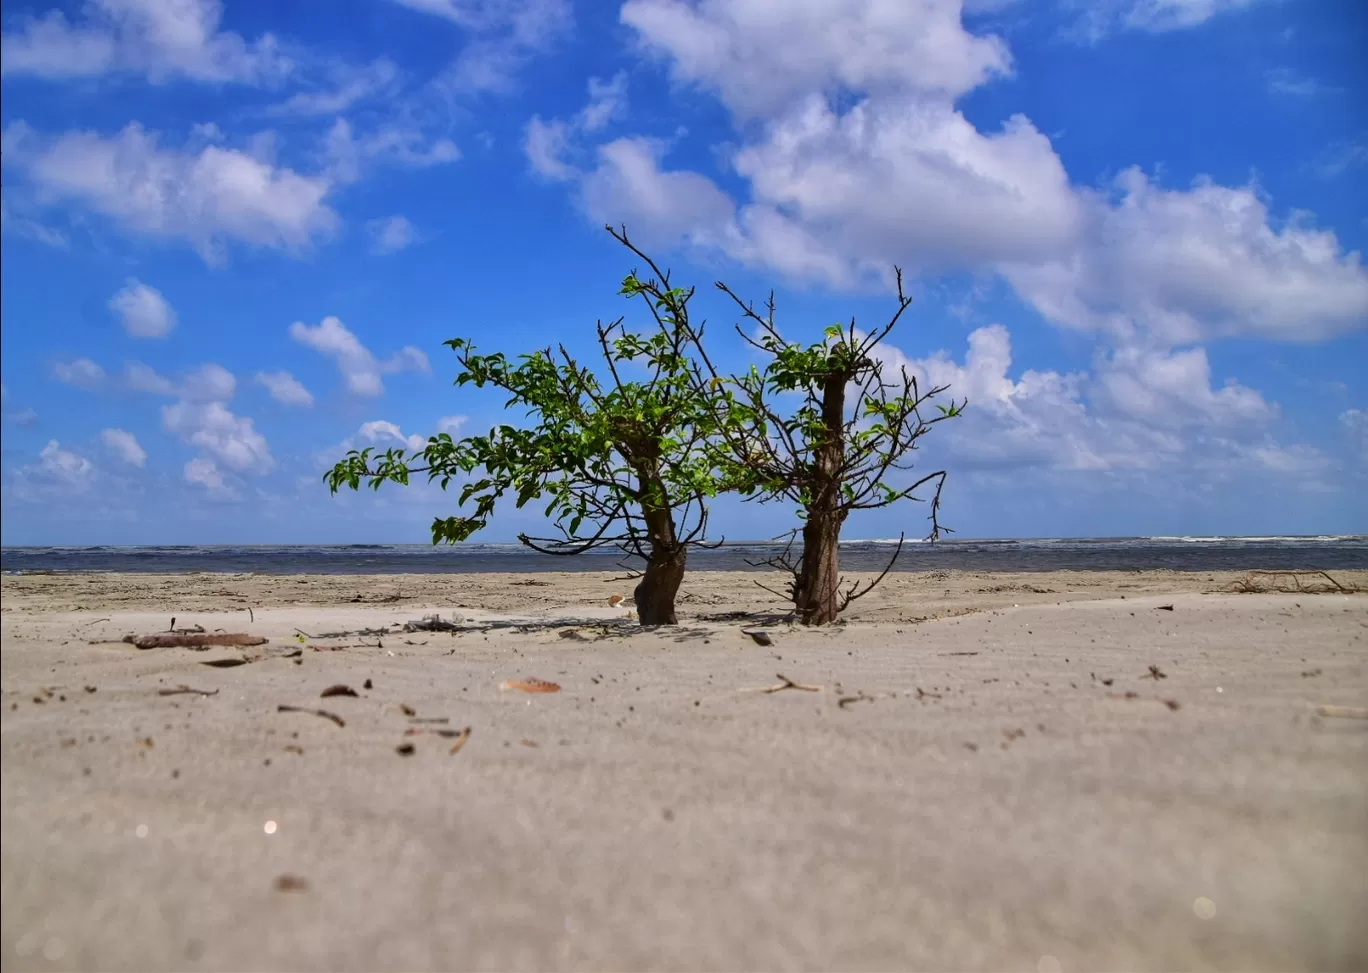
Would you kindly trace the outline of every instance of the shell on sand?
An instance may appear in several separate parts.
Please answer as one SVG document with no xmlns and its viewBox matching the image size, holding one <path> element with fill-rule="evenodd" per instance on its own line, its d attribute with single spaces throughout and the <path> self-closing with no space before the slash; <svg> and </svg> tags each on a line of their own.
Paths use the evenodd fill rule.
<svg viewBox="0 0 1368 973">
<path fill-rule="evenodd" d="M 616 607 L 624 601 L 624 597 L 619 594 L 614 594 L 609 597 L 608 602 L 609 607 Z"/>
</svg>

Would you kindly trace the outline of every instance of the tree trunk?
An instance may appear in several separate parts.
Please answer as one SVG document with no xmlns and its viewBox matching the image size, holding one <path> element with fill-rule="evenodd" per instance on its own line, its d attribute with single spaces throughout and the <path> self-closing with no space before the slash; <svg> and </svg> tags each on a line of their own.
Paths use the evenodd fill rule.
<svg viewBox="0 0 1368 973">
<path fill-rule="evenodd" d="M 796 592 L 795 603 L 800 621 L 807 625 L 827 625 L 836 621 L 840 610 L 839 595 L 839 539 L 841 524 L 839 511 L 809 509 L 803 531 L 803 552 Z"/>
<path fill-rule="evenodd" d="M 639 621 L 644 626 L 677 624 L 676 599 L 685 572 L 686 550 L 680 547 L 672 555 L 664 554 L 658 557 L 653 549 L 642 580 L 633 592 Z"/>
<path fill-rule="evenodd" d="M 678 542 L 672 512 L 665 487 L 658 477 L 648 473 L 641 477 L 644 497 L 642 515 L 646 525 L 649 554 L 644 576 L 633 593 L 640 625 L 677 625 L 676 597 L 684 576 L 687 548 Z"/>
<path fill-rule="evenodd" d="M 839 597 L 839 537 L 846 513 L 841 507 L 840 479 L 844 453 L 844 423 L 846 374 L 834 371 L 826 380 L 823 390 L 823 440 L 814 451 L 811 473 L 814 483 L 813 497 L 805 513 L 802 560 L 795 588 L 795 605 L 800 620 L 807 625 L 827 625 L 836 622 L 841 607 Z"/>
</svg>

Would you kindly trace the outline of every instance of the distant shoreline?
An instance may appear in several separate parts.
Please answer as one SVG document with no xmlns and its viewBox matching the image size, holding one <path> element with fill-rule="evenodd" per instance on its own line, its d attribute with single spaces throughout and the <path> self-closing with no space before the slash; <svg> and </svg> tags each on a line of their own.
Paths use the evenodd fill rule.
<svg viewBox="0 0 1368 973">
<path fill-rule="evenodd" d="M 144 574 L 391 575 L 472 573 L 557 574 L 618 570 L 619 563 L 630 564 L 617 550 L 602 550 L 563 559 L 542 555 L 515 543 L 436 546 L 417 544 L 357 545 L 258 545 L 35 547 L 0 547 L 0 570 L 7 574 L 107 572 Z M 894 567 L 895 572 L 966 571 L 976 572 L 1123 571 L 1368 570 L 1368 535 L 1319 535 L 1311 536 L 1100 538 L 948 539 L 933 544 L 908 541 Z M 714 549 L 690 550 L 690 571 L 771 571 L 762 564 L 784 547 L 774 542 L 731 542 Z M 842 544 L 842 568 L 853 572 L 882 570 L 892 555 L 896 540 L 850 540 Z"/>
</svg>

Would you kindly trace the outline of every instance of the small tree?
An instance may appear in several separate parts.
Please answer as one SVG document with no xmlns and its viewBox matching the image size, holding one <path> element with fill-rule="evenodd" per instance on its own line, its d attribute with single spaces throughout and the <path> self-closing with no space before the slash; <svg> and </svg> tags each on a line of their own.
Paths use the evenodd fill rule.
<svg viewBox="0 0 1368 973">
<path fill-rule="evenodd" d="M 736 326 L 743 339 L 767 358 L 765 366 L 728 379 L 720 375 L 700 342 L 696 343 L 695 388 L 721 392 L 705 398 L 719 407 L 718 439 L 726 454 L 724 478 L 729 486 L 762 501 L 786 497 L 800 507 L 802 550 L 796 561 L 791 552 L 797 529 L 782 553 L 765 562 L 792 574 L 788 592 L 801 622 L 811 625 L 831 624 L 852 601 L 868 592 L 884 578 L 902 550 L 903 536 L 883 572 L 862 588 L 857 582 L 842 591 L 839 570 L 839 542 L 842 526 L 851 512 L 889 506 L 934 483 L 930 506 L 931 540 L 947 529 L 938 524 L 938 510 L 947 471 L 929 473 L 902 487 L 887 482 L 895 472 L 913 468 L 906 459 L 933 425 L 960 414 L 966 403 L 937 405 L 935 414 L 925 418 L 921 411 L 949 387 L 923 388 L 903 367 L 896 379 L 885 379 L 885 362 L 875 352 L 912 302 L 904 293 L 901 269 L 896 269 L 898 307 L 888 323 L 869 335 L 860 334 L 854 323 L 827 328 L 824 341 L 806 347 L 783 339 L 775 325 L 775 301 L 771 292 L 763 317 L 721 282 L 716 284 L 757 328 L 755 336 Z M 781 409 L 779 396 L 798 392 L 802 402 L 792 412 Z"/>
<path fill-rule="evenodd" d="M 501 353 L 482 355 L 468 339 L 448 340 L 461 366 L 456 385 L 494 386 L 508 393 L 507 408 L 522 407 L 533 422 L 528 429 L 505 424 L 458 442 L 445 433 L 432 438 L 422 452 L 353 450 L 324 477 L 334 493 L 344 485 L 357 490 L 362 480 L 377 489 L 386 481 L 406 485 L 411 475 L 423 473 L 446 489 L 453 478 L 483 474 L 462 486 L 458 506 L 473 502 L 473 514 L 436 519 L 432 525 L 433 543 L 463 541 L 485 526 L 504 494 L 515 494 L 517 508 L 542 498 L 559 537 L 518 537 L 528 547 L 547 554 L 572 555 L 611 545 L 646 562 L 635 596 L 637 615 L 643 625 L 676 624 L 675 600 L 685 571 L 688 546 L 704 543 L 708 517 L 706 502 L 718 489 L 708 444 L 720 415 L 694 381 L 687 351 L 702 344 L 690 325 L 687 305 L 694 291 L 671 287 L 669 275 L 650 263 L 658 278 L 644 283 L 633 273 L 624 280 L 620 294 L 644 297 L 657 327 L 644 335 L 625 329 L 622 319 L 595 326 L 606 373 L 602 378 L 578 363 L 561 344 L 510 361 Z M 636 253 L 625 233 L 607 230 Z"/>
</svg>

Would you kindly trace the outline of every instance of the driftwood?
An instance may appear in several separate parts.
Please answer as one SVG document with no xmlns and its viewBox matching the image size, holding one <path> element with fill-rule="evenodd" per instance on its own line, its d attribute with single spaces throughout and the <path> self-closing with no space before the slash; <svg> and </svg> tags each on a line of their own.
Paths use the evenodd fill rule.
<svg viewBox="0 0 1368 973">
<path fill-rule="evenodd" d="M 185 647 L 195 649 L 200 649 L 216 646 L 258 646 L 268 642 L 268 638 L 244 633 L 217 633 L 195 634 L 161 633 L 141 636 L 127 635 L 121 641 L 131 644 L 140 649 L 171 647 Z"/>
<path fill-rule="evenodd" d="M 1359 592 L 1356 586 L 1343 584 L 1331 576 L 1328 572 L 1320 570 L 1252 570 L 1231 584 L 1227 590 L 1243 593 L 1262 593 L 1272 591 L 1291 593 L 1338 593 L 1349 594 Z M 1290 580 L 1291 586 L 1284 583 Z M 1325 579 L 1323 583 L 1316 579 Z"/>
</svg>

